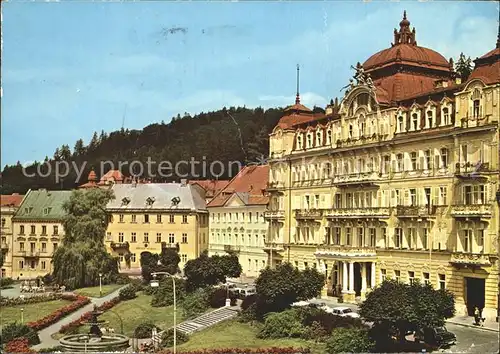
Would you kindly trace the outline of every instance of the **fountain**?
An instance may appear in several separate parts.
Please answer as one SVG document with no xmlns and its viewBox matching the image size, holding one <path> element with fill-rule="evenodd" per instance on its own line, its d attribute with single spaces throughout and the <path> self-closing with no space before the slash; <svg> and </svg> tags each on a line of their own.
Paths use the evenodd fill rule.
<svg viewBox="0 0 500 354">
<path fill-rule="evenodd" d="M 122 334 L 116 334 L 112 333 L 103 335 L 100 326 L 107 322 L 103 320 L 98 320 L 98 318 L 103 312 L 98 310 L 95 304 L 91 316 L 91 320 L 86 323 L 90 328 L 88 334 L 77 334 L 65 336 L 60 339 L 60 344 L 66 352 L 101 352 L 124 351 L 129 347 L 129 338 Z"/>
</svg>

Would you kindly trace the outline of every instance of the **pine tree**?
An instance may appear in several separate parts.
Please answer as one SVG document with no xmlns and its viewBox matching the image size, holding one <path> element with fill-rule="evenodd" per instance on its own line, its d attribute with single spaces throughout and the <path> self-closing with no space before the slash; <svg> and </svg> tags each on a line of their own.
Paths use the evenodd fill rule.
<svg viewBox="0 0 500 354">
<path fill-rule="evenodd" d="M 94 132 L 93 136 L 89 145 L 89 149 L 90 151 L 94 151 L 97 147 L 99 144 L 99 138 L 97 132 Z"/>
<path fill-rule="evenodd" d="M 55 161 L 59 161 L 61 158 L 61 153 L 59 148 L 56 148 L 55 152 L 54 153 L 54 159 Z"/>
<path fill-rule="evenodd" d="M 467 80 L 467 79 L 470 75 L 473 69 L 472 65 L 472 61 L 470 57 L 466 58 L 464 54 L 462 53 L 461 53 L 455 65 L 455 69 L 463 81 Z"/>
<path fill-rule="evenodd" d="M 74 149 L 74 156 L 80 156 L 84 154 L 85 152 L 85 148 L 84 143 L 82 139 L 78 139 L 75 144 Z"/>
<path fill-rule="evenodd" d="M 64 144 L 63 146 L 62 144 L 60 151 L 60 155 L 61 159 L 65 161 L 69 161 L 71 158 L 71 151 L 68 145 Z"/>
</svg>

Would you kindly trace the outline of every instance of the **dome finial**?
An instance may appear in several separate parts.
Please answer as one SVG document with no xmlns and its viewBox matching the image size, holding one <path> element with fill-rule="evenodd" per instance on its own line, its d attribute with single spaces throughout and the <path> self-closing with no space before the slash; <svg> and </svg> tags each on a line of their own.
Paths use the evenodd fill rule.
<svg viewBox="0 0 500 354">
<path fill-rule="evenodd" d="M 299 64 L 297 64 L 297 86 L 296 97 L 295 104 L 300 104 L 300 100 L 299 87 Z"/>
<path fill-rule="evenodd" d="M 407 14 L 405 9 L 403 15 L 403 18 L 399 24 L 400 28 L 399 32 L 395 31 L 394 36 L 394 45 L 403 44 L 407 44 L 416 45 L 415 34 L 415 27 L 412 32 L 412 30 L 410 30 L 410 22 L 407 18 Z"/>
<path fill-rule="evenodd" d="M 407 19 L 406 10 L 404 10 L 403 17 L 403 19 L 407 20 L 405 19 Z"/>
</svg>

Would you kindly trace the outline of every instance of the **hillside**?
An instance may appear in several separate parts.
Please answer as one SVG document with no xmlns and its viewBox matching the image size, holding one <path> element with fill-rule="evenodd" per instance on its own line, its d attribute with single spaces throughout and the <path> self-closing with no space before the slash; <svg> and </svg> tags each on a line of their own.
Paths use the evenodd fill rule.
<svg viewBox="0 0 500 354">
<path fill-rule="evenodd" d="M 46 157 L 45 162 L 36 162 L 25 169 L 27 174 L 36 174 L 35 178 L 24 176 L 21 164 L 4 167 L 1 178 L 1 194 L 24 193 L 29 189 L 45 188 L 50 189 L 70 189 L 87 181 L 87 176 L 93 166 L 98 176 L 110 169 L 111 164 L 107 164 L 103 171 L 99 170 L 102 161 L 111 161 L 117 169 L 119 161 L 141 161 L 145 167 L 149 157 L 151 161 L 156 161 L 152 170 L 157 176 L 148 175 L 147 166 L 141 177 L 150 178 L 154 182 L 178 181 L 181 176 L 161 177 L 156 173 L 158 162 L 168 161 L 174 166 L 179 161 L 205 161 L 208 167 L 212 161 L 220 161 L 227 167 L 230 161 L 238 161 L 245 163 L 256 161 L 261 155 L 268 156 L 268 135 L 284 112 L 281 108 L 264 110 L 260 108 L 253 109 L 232 107 L 228 109 L 224 108 L 215 112 L 201 113 L 192 117 L 187 114 L 183 117 L 179 115 L 166 124 L 152 124 L 141 130 L 123 130 L 110 133 L 95 133 L 90 143 L 85 145 L 81 139 L 76 142 L 71 150 L 68 144 L 57 148 L 53 157 Z M 55 166 L 58 161 L 65 161 L 83 171 L 81 180 L 77 182 L 77 174 L 74 168 L 70 169 L 70 174 L 61 181 L 56 181 Z M 194 176 L 188 164 L 181 165 L 180 172 L 187 174 L 186 178 L 206 179 L 215 178 L 207 167 L 207 173 L 203 177 L 200 162 L 194 170 Z M 42 177 L 36 171 L 41 168 L 42 173 L 46 173 L 50 164 L 52 173 L 46 177 Z M 129 165 L 124 165 L 121 170 L 124 175 L 131 176 Z M 229 171 L 227 169 L 219 179 L 227 178 L 237 171 Z M 218 174 L 219 166 L 214 164 L 214 175 Z M 135 163 L 137 174 L 139 163 Z"/>
</svg>

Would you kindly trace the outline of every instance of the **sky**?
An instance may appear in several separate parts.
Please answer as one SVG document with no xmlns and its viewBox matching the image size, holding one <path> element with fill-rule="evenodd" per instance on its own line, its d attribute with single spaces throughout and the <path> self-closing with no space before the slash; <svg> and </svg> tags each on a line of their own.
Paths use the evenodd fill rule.
<svg viewBox="0 0 500 354">
<path fill-rule="evenodd" d="M 324 106 L 332 98 L 341 97 L 341 89 L 353 74 L 351 66 L 390 46 L 394 28 L 399 26 L 403 11 L 407 10 L 408 19 L 415 28 L 418 45 L 434 49 L 446 57 L 458 58 L 461 51 L 474 59 L 494 48 L 498 29 L 498 2 L 427 2 L 324 2 L 195 2 L 93 2 L 68 0 L 59 2 L 29 2 L 11 1 L 2 3 L 2 47 L 1 164 L 28 163 L 52 155 L 57 147 L 67 143 L 72 149 L 77 139 L 82 138 L 87 145 L 94 131 L 112 132 L 121 128 L 139 129 L 156 122 L 167 122 L 174 116 L 187 112 L 192 115 L 229 106 L 266 107 L 293 105 L 296 88 L 296 65 L 300 64 L 300 88 L 302 104 Z"/>
</svg>

